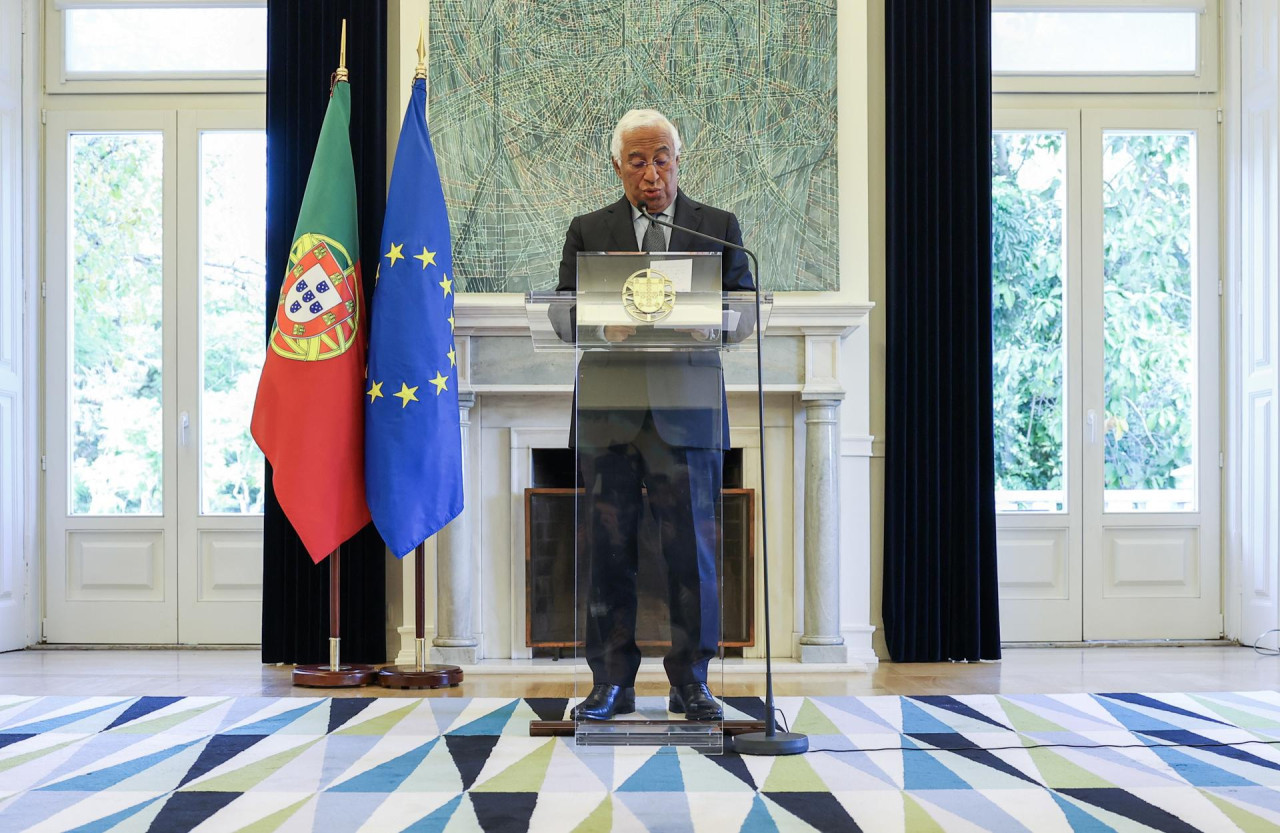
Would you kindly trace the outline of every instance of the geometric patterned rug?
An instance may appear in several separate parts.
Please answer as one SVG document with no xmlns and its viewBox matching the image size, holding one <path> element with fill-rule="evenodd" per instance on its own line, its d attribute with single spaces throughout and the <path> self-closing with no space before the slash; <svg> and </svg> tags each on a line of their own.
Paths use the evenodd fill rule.
<svg viewBox="0 0 1280 833">
<path fill-rule="evenodd" d="M 565 699 L 421 698 L 40 697 L 0 696 L 0 830 L 184 833 L 188 831 L 356 831 L 593 833 L 597 831 L 752 833 L 803 831 L 1173 831 L 1280 830 L 1280 693 L 898 696 L 782 698 L 778 702 L 791 728 L 810 735 L 811 753 L 772 760 L 665 748 L 575 748 L 571 738 L 530 738 L 530 719 L 561 719 L 569 704 Z M 759 698 L 728 698 L 726 718 L 762 717 Z"/>
</svg>

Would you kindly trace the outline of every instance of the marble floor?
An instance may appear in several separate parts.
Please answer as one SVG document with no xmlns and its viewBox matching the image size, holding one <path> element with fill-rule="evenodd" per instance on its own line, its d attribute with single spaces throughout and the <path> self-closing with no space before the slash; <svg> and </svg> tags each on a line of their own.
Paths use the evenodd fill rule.
<svg viewBox="0 0 1280 833">
<path fill-rule="evenodd" d="M 897 664 L 884 661 L 872 671 L 823 671 L 781 662 L 775 674 L 776 695 L 906 695 L 1012 693 L 1234 691 L 1280 689 L 1280 657 L 1259 655 L 1250 648 L 1223 645 L 1182 647 L 1007 648 L 1001 662 Z M 589 685 L 589 677 L 548 661 L 482 663 L 466 670 L 465 682 L 457 688 L 431 691 L 396 691 L 371 687 L 341 690 L 292 687 L 289 666 L 262 665 L 257 650 L 109 650 L 34 649 L 0 654 L 0 694 L 52 695 L 305 696 L 572 697 L 576 685 Z M 765 678 L 756 664 L 741 669 L 727 665 L 720 684 L 712 688 L 728 696 L 763 695 Z M 641 695 L 665 694 L 666 684 L 659 664 L 643 668 L 638 687 Z"/>
</svg>

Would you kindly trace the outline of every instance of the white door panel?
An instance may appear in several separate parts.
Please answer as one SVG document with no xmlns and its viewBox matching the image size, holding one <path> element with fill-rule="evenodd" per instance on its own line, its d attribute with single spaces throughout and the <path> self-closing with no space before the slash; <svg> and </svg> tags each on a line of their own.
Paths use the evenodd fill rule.
<svg viewBox="0 0 1280 833">
<path fill-rule="evenodd" d="M 100 643 L 172 643 L 177 641 L 176 434 L 170 417 L 175 411 L 175 275 L 176 120 L 173 111 L 119 111 L 77 115 L 50 112 L 46 132 L 47 277 L 46 522 L 45 638 L 51 642 Z M 111 276 L 103 278 L 104 264 L 112 264 Z"/>
<path fill-rule="evenodd" d="M 1280 102 L 1277 95 L 1280 76 L 1280 3 L 1251 1 L 1241 4 L 1241 38 L 1240 222 L 1240 333 L 1238 358 L 1241 382 L 1239 483 L 1240 487 L 1241 605 L 1241 640 L 1250 645 L 1264 632 L 1280 626 L 1280 588 L 1277 583 L 1280 557 L 1280 418 L 1276 366 L 1280 312 L 1276 282 L 1280 271 L 1277 242 L 1280 237 L 1280 172 L 1276 161 L 1280 151 Z"/>
<path fill-rule="evenodd" d="M 17 0 L 0 0 L 0 651 L 24 647 L 28 640 L 26 630 L 26 562 L 22 540 L 26 510 L 23 491 L 25 468 L 33 459 L 24 445 L 24 390 L 23 319 L 23 242 L 25 234 L 22 208 L 24 200 L 22 90 L 22 4 Z"/>
</svg>

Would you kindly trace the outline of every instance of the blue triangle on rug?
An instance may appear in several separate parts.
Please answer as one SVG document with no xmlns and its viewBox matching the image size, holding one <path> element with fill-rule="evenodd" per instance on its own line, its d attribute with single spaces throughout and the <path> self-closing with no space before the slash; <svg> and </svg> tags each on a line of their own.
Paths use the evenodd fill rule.
<svg viewBox="0 0 1280 833">
<path fill-rule="evenodd" d="M 331 792 L 391 793 L 398 789 L 420 764 L 426 756 L 436 745 L 439 740 L 438 736 L 425 743 L 409 751 L 329 788 Z"/>
<path fill-rule="evenodd" d="M 1161 808 L 1154 805 L 1123 789 L 1117 788 L 1058 788 L 1058 792 L 1166 833 L 1201 833 L 1201 831 Z"/>
<path fill-rule="evenodd" d="M 67 833 L 105 833 L 121 822 L 133 816 L 158 801 L 163 800 L 167 796 L 157 796 L 107 816 L 72 829 Z"/>
<path fill-rule="evenodd" d="M 1008 731 L 1012 731 L 1011 727 L 1007 726 L 948 695 L 919 695 L 911 698 L 919 702 L 988 724 Z"/>
<path fill-rule="evenodd" d="M 265 735 L 275 733 L 296 720 L 323 704 L 325 700 L 319 699 L 312 703 L 271 716 L 247 725 L 223 730 L 222 734 L 233 735 L 247 734 L 252 735 Z"/>
<path fill-rule="evenodd" d="M 330 703 L 329 719 L 327 732 L 331 734 L 374 702 L 374 698 L 333 698 Z"/>
<path fill-rule="evenodd" d="M 669 747 L 662 747 L 637 770 L 616 790 L 620 792 L 684 792 L 684 783 L 675 748 Z"/>
<path fill-rule="evenodd" d="M 901 731 L 905 734 L 937 734 L 954 733 L 955 729 L 941 721 L 914 703 L 911 698 L 903 697 L 901 701 L 902 726 Z"/>
<path fill-rule="evenodd" d="M 0 733 L 0 749 L 12 744 L 34 737 L 38 733 L 18 733 L 14 734 Z"/>
<path fill-rule="evenodd" d="M 401 833 L 442 833 L 465 797 L 466 793 L 460 793 L 452 799 L 426 816 L 405 828 Z"/>
<path fill-rule="evenodd" d="M 172 793 L 148 829 L 167 833 L 188 833 L 241 795 L 235 792 L 211 792 L 188 791 Z"/>
<path fill-rule="evenodd" d="M 1224 745 L 1207 737 L 1190 731 L 1178 729 L 1153 731 L 1140 731 L 1140 734 L 1158 738 L 1172 744 L 1187 746 L 1199 746 L 1206 752 L 1223 756 L 1242 762 L 1269 769 L 1280 771 L 1280 764 L 1260 757 L 1236 746 Z"/>
<path fill-rule="evenodd" d="M 262 740 L 265 735 L 213 735 L 178 785 L 182 787 L 191 781 L 211 771 Z"/>
<path fill-rule="evenodd" d="M 198 743 L 203 743 L 203 738 L 166 748 L 143 756 L 40 787 L 40 791 L 98 791 L 107 789 L 158 764 Z"/>
<path fill-rule="evenodd" d="M 131 722 L 184 699 L 180 697 L 161 697 L 145 696 L 140 698 L 113 721 L 104 731 L 108 731 L 120 725 Z"/>
<path fill-rule="evenodd" d="M 446 733 L 450 736 L 474 736 L 478 735 L 493 736 L 500 735 L 520 701 L 514 700 L 509 703 L 462 726 Z"/>
<path fill-rule="evenodd" d="M 445 735 L 444 738 L 454 764 L 460 776 L 464 790 L 469 790 L 475 782 L 499 739 L 498 735 Z"/>
<path fill-rule="evenodd" d="M 824 792 L 768 792 L 763 794 L 783 808 L 818 830 L 845 831 L 849 833 L 862 833 L 861 829 L 833 794 Z"/>
<path fill-rule="evenodd" d="M 903 737 L 904 750 L 902 754 L 904 788 L 908 790 L 968 789 L 972 787 L 930 753 Z"/>
<path fill-rule="evenodd" d="M 527 831 L 539 796 L 533 792 L 505 793 L 468 793 L 481 829 L 489 833 L 507 833 L 507 831 Z"/>
<path fill-rule="evenodd" d="M 1116 833 L 1115 829 L 1069 801 L 1055 791 L 1050 790 L 1050 795 L 1063 812 L 1073 833 Z"/>
<path fill-rule="evenodd" d="M 1120 693 L 1105 693 L 1096 696 L 1109 698 L 1157 710 L 1188 717 L 1198 720 L 1225 726 L 1229 726 L 1230 724 L 1212 717 L 1187 710 L 1142 694 Z"/>
<path fill-rule="evenodd" d="M 752 807 L 738 833 L 779 833 L 777 825 L 761 797 L 758 793 L 753 798 Z"/>
</svg>

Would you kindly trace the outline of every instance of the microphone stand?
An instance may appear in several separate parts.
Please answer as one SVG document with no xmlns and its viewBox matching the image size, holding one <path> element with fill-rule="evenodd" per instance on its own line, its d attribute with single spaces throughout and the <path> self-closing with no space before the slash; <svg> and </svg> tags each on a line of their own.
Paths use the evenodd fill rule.
<svg viewBox="0 0 1280 833">
<path fill-rule="evenodd" d="M 764 594 L 764 624 L 766 659 L 766 683 L 764 731 L 747 733 L 731 736 L 725 750 L 750 755 L 789 755 L 807 752 L 809 744 L 807 735 L 791 732 L 778 732 L 775 717 L 771 655 L 768 555 L 765 446 L 762 355 L 763 351 L 763 340 L 759 330 L 762 321 L 760 294 L 761 276 L 757 256 L 744 246 L 666 221 L 651 214 L 643 202 L 638 200 L 636 206 L 642 215 L 658 225 L 682 231 L 745 253 L 753 262 L 757 340 L 757 386 L 760 435 L 762 558 Z"/>
</svg>

